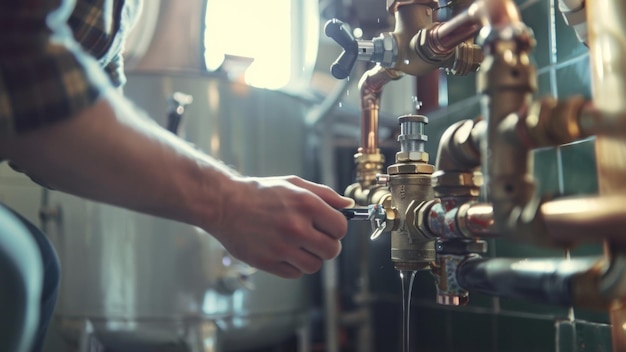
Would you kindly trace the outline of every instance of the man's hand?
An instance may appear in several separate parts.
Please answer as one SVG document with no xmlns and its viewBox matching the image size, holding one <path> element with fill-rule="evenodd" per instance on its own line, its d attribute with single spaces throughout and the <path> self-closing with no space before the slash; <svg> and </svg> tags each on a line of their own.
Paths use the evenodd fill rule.
<svg viewBox="0 0 626 352">
<path fill-rule="evenodd" d="M 341 196 L 328 187 L 310 182 L 295 176 L 264 178 L 243 178 L 236 180 L 237 188 L 222 202 L 220 211 L 221 215 L 218 222 L 207 226 L 210 233 L 222 243 L 232 255 L 253 266 L 285 278 L 295 278 L 316 272 L 321 268 L 323 261 L 336 257 L 341 249 L 340 239 L 344 236 L 347 230 L 347 219 L 336 209 L 354 206 L 352 200 Z"/>
<path fill-rule="evenodd" d="M 352 206 L 352 201 L 339 195 L 328 187 L 309 182 L 294 176 L 266 178 L 250 178 L 242 177 L 219 161 L 191 147 L 187 143 L 158 126 L 113 92 L 74 118 L 22 135 L 0 141 L 0 154 L 21 167 L 31 176 L 59 190 L 90 199 L 201 227 L 214 236 L 236 257 L 253 266 L 283 277 L 292 278 L 318 271 L 324 260 L 335 257 L 340 252 L 340 241 L 347 229 L 347 219 L 336 209 Z"/>
</svg>

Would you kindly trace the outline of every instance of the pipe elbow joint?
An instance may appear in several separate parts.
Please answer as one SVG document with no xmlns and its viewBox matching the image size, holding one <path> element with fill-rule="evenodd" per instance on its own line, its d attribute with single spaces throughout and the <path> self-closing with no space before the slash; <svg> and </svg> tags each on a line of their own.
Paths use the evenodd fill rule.
<svg viewBox="0 0 626 352">
<path fill-rule="evenodd" d="M 480 166 L 481 159 L 479 147 L 479 142 L 476 138 L 475 130 L 477 123 L 471 120 L 464 120 L 451 125 L 444 133 L 440 140 L 437 157 L 437 161 L 436 170 L 472 170 Z"/>
</svg>

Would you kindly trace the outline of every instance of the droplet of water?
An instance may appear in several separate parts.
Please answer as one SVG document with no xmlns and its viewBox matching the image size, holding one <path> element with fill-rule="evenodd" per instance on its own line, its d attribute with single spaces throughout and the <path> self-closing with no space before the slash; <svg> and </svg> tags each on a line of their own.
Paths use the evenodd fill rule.
<svg viewBox="0 0 626 352">
<path fill-rule="evenodd" d="M 343 104 L 344 103 L 340 102 L 338 104 L 339 108 L 342 108 Z"/>
<path fill-rule="evenodd" d="M 422 101 L 419 100 L 417 96 L 412 96 L 412 100 L 415 107 L 418 111 L 420 110 L 423 104 Z"/>
<path fill-rule="evenodd" d="M 409 64 L 409 60 L 407 59 L 405 59 L 404 62 L 405 65 L 408 65 Z"/>
</svg>

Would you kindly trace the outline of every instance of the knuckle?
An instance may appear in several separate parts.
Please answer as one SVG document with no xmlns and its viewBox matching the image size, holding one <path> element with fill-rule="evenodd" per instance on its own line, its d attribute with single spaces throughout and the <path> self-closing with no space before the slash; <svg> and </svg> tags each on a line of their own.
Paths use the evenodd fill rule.
<svg viewBox="0 0 626 352">
<path fill-rule="evenodd" d="M 292 238 L 305 238 L 307 233 L 306 228 L 302 222 L 294 218 L 286 221 L 285 220 L 284 227 L 285 234 Z"/>
<path fill-rule="evenodd" d="M 305 265 L 304 265 L 302 269 L 304 273 L 308 274 L 312 274 L 320 270 L 321 267 L 323 263 L 321 259 L 312 259 Z"/>
</svg>

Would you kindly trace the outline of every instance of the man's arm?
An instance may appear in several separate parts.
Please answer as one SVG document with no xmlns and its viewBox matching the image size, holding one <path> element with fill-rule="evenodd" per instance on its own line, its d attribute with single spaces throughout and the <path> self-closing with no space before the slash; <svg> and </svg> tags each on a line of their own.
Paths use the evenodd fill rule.
<svg viewBox="0 0 626 352">
<path fill-rule="evenodd" d="M 294 277 L 317 271 L 324 260 L 336 256 L 340 250 L 340 241 L 347 229 L 346 218 L 333 208 L 350 207 L 351 201 L 340 196 L 327 187 L 308 182 L 297 177 L 267 178 L 249 178 L 239 176 L 220 162 L 192 148 L 188 144 L 152 122 L 116 92 L 110 90 L 94 105 L 82 111 L 75 117 L 41 129 L 0 141 L 0 153 L 14 162 L 35 178 L 40 179 L 58 189 L 84 197 L 183 222 L 203 228 L 214 236 L 236 257 L 256 267 L 284 277 Z"/>
<path fill-rule="evenodd" d="M 294 277 L 319 270 L 323 260 L 334 257 L 340 250 L 340 240 L 347 228 L 346 218 L 333 208 L 348 207 L 352 203 L 327 187 L 311 183 L 296 177 L 268 178 L 249 178 L 239 176 L 218 161 L 194 149 L 150 120 L 111 87 L 110 83 L 94 59 L 86 54 L 74 40 L 67 24 L 73 2 L 60 0 L 36 0 L 22 1 L 0 0 L 0 157 L 7 158 L 31 176 L 58 189 L 91 199 L 198 226 L 215 236 L 234 256 L 258 268 L 286 277 Z"/>
</svg>

